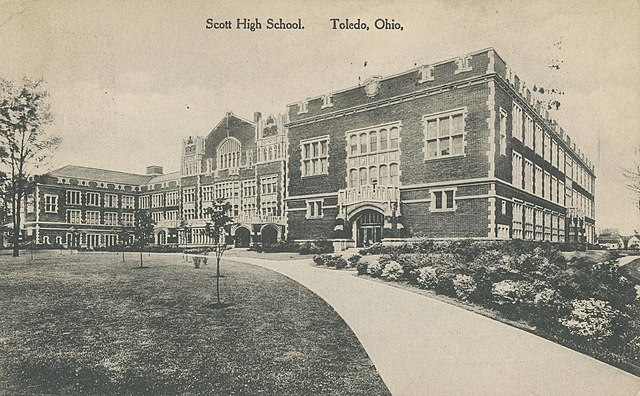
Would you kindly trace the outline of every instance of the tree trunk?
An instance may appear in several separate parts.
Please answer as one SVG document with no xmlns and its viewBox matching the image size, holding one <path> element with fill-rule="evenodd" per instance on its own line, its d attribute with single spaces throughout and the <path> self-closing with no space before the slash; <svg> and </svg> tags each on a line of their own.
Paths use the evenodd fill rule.
<svg viewBox="0 0 640 396">
<path fill-rule="evenodd" d="M 13 257 L 19 257 L 19 245 L 20 223 L 20 216 L 21 206 L 20 199 L 17 199 L 13 208 L 13 213 L 14 211 L 13 218 Z M 15 197 L 15 194 L 12 195 Z"/>
<path fill-rule="evenodd" d="M 141 249 L 140 251 L 140 268 L 144 267 L 143 266 L 143 253 Z"/>
<path fill-rule="evenodd" d="M 122 256 L 122 261 L 125 262 L 125 252 L 123 247 Z"/>
</svg>

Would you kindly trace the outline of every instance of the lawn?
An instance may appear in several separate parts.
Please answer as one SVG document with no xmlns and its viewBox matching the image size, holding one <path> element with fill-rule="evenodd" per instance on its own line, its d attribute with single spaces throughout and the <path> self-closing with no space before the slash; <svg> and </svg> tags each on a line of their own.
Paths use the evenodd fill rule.
<svg viewBox="0 0 640 396">
<path fill-rule="evenodd" d="M 213 265 L 196 270 L 179 255 L 145 255 L 145 268 L 138 268 L 138 255 L 129 254 L 125 263 L 114 253 L 62 256 L 37 252 L 35 259 L 0 257 L 0 394 L 191 394 L 196 395 L 349 394 L 376 395 L 389 393 L 358 340 L 340 317 L 319 297 L 282 275 L 254 266 L 223 261 L 221 284 L 222 307 L 212 305 Z"/>
</svg>

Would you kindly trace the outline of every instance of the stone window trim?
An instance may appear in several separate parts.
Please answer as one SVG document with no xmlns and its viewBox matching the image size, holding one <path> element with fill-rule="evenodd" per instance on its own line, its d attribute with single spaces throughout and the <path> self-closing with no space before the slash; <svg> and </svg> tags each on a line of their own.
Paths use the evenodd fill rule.
<svg viewBox="0 0 640 396">
<path fill-rule="evenodd" d="M 304 114 L 308 113 L 308 100 L 303 100 L 298 103 L 298 114 Z"/>
<path fill-rule="evenodd" d="M 466 107 L 459 108 L 433 113 L 422 116 L 423 132 L 424 137 L 423 142 L 423 154 L 424 162 L 450 158 L 462 157 L 466 157 L 466 134 L 466 120 L 468 113 L 468 111 Z M 438 119 L 437 124 L 438 133 L 439 135 L 440 122 L 439 120 L 444 118 L 449 117 L 449 134 L 443 137 L 448 138 L 450 154 L 444 155 L 441 154 L 441 145 L 440 147 L 441 136 L 431 137 L 428 136 L 428 122 Z M 453 130 L 453 118 L 462 115 L 462 133 L 455 133 Z M 461 153 L 453 154 L 453 138 L 462 136 L 462 144 Z M 437 146 L 438 155 L 429 158 L 428 143 L 434 141 L 436 142 Z"/>
<path fill-rule="evenodd" d="M 311 177 L 315 176 L 328 175 L 329 161 L 329 157 L 330 135 L 324 135 L 322 136 L 306 139 L 300 141 L 300 166 L 301 178 Z M 312 151 L 311 154 L 308 158 L 305 158 L 305 146 L 308 145 L 311 147 L 317 143 L 318 145 L 318 154 L 314 156 Z M 320 165 L 320 171 L 315 171 L 314 161 L 319 161 Z M 311 172 L 307 172 L 305 166 L 306 162 L 312 164 L 311 168 Z M 325 142 L 326 152 L 323 153 L 321 149 L 323 143 Z M 322 170 L 322 160 L 326 161 L 326 167 Z"/>
<path fill-rule="evenodd" d="M 434 67 L 433 65 L 424 65 L 420 67 L 419 71 L 420 75 L 420 79 L 417 83 L 424 83 L 429 81 L 433 81 L 434 79 L 433 73 Z"/>
<path fill-rule="evenodd" d="M 86 199 L 85 205 L 88 206 L 100 206 L 100 193 L 90 192 L 86 192 L 85 200 Z"/>
<path fill-rule="evenodd" d="M 333 107 L 333 95 L 331 94 L 325 94 L 327 95 L 323 95 L 322 100 L 323 102 L 321 106 L 321 109 L 330 108 L 328 107 Z"/>
<path fill-rule="evenodd" d="M 58 213 L 58 198 L 59 198 L 57 194 L 44 194 L 44 201 L 45 203 L 44 208 L 44 212 L 47 213 Z"/>
<path fill-rule="evenodd" d="M 471 59 L 471 55 L 465 55 L 467 56 L 462 56 L 457 58 L 455 62 L 456 64 L 456 69 L 453 74 L 458 74 L 464 72 L 471 71 L 472 69 L 471 65 L 470 64 Z"/>
<path fill-rule="evenodd" d="M 448 188 L 441 188 L 431 189 L 429 193 L 431 198 L 430 203 L 430 212 L 453 212 L 457 210 L 456 197 L 457 187 L 450 187 Z M 438 201 L 440 201 L 440 208 L 438 208 Z"/>
<path fill-rule="evenodd" d="M 81 191 L 77 190 L 67 190 L 66 193 L 66 205 L 70 206 L 75 205 L 80 206 L 82 203 Z"/>
<path fill-rule="evenodd" d="M 500 154 L 506 157 L 507 153 L 507 139 L 508 119 L 508 115 L 506 109 L 500 108 L 499 112 L 500 116 L 499 120 L 500 144 Z"/>
<path fill-rule="evenodd" d="M 319 219 L 324 217 L 323 203 L 324 199 L 316 199 L 312 200 L 305 200 L 306 206 L 306 212 L 305 219 Z"/>
</svg>

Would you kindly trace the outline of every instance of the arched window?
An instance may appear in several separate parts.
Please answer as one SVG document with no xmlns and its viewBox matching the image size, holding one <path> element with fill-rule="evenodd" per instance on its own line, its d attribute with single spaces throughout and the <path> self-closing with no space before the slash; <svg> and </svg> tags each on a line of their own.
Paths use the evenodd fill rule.
<svg viewBox="0 0 640 396">
<path fill-rule="evenodd" d="M 358 136 L 356 135 L 352 135 L 350 138 L 350 152 L 353 156 L 354 155 L 358 153 Z"/>
<path fill-rule="evenodd" d="M 367 146 L 368 144 L 367 139 L 367 135 L 366 133 L 362 133 L 361 135 L 360 133 L 360 153 L 366 153 L 367 151 Z"/>
<path fill-rule="evenodd" d="M 359 175 L 360 173 L 360 181 L 359 181 L 361 186 L 364 185 L 366 185 L 368 180 L 368 173 L 366 168 L 360 168 Z"/>
<path fill-rule="evenodd" d="M 376 131 L 372 131 L 369 135 L 370 147 L 370 152 L 376 152 L 377 150 L 378 145 L 377 142 L 377 133 Z"/>
<path fill-rule="evenodd" d="M 399 132 L 398 128 L 394 127 L 395 128 L 391 128 L 390 132 L 389 141 L 389 148 L 393 150 L 398 148 Z"/>
<path fill-rule="evenodd" d="M 230 137 L 224 139 L 218 147 L 218 166 L 220 169 L 235 168 L 239 166 L 239 161 L 241 149 L 241 143 L 237 139 Z"/>
<path fill-rule="evenodd" d="M 383 186 L 385 186 L 389 185 L 389 181 L 388 166 L 386 165 L 381 165 L 379 171 L 379 184 Z"/>
<path fill-rule="evenodd" d="M 395 163 L 390 165 L 390 184 L 394 186 L 398 186 L 399 184 L 399 168 L 398 164 Z"/>
<path fill-rule="evenodd" d="M 382 129 L 380 132 L 380 140 L 379 138 L 380 144 L 379 144 L 381 152 L 383 150 L 387 150 L 388 148 L 388 132 L 386 129 Z"/>
<path fill-rule="evenodd" d="M 358 170 L 356 169 L 352 169 L 350 170 L 349 187 L 357 187 L 358 185 Z"/>
<path fill-rule="evenodd" d="M 378 179 L 378 168 L 374 166 L 371 166 L 369 169 L 369 183 L 373 185 L 376 184 L 378 184 L 379 180 Z"/>
</svg>

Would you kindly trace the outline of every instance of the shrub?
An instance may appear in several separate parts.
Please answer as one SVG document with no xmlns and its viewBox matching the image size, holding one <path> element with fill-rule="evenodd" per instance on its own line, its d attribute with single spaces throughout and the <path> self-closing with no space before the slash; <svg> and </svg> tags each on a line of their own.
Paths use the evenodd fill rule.
<svg viewBox="0 0 640 396">
<path fill-rule="evenodd" d="M 354 268 L 357 266 L 362 256 L 358 254 L 356 254 L 351 256 L 347 259 L 347 260 L 349 264 L 348 266 Z"/>
<path fill-rule="evenodd" d="M 298 243 L 290 241 L 281 241 L 274 244 L 259 245 L 255 245 L 249 248 L 249 250 L 258 252 L 259 253 L 269 253 L 288 252 L 292 252 L 294 253 L 299 251 L 300 246 Z"/>
<path fill-rule="evenodd" d="M 358 276 L 359 275 L 364 275 L 368 274 L 368 263 L 364 261 L 358 261 L 356 267 Z"/>
<path fill-rule="evenodd" d="M 395 281 L 399 280 L 402 276 L 404 272 L 403 268 L 397 261 L 391 261 L 384 265 L 382 272 L 380 276 L 386 279 Z"/>
<path fill-rule="evenodd" d="M 419 286 L 426 289 L 435 289 L 437 282 L 437 269 L 433 266 L 425 266 L 427 267 L 422 267 L 416 270 L 417 273 L 416 280 Z"/>
<path fill-rule="evenodd" d="M 602 341 L 614 335 L 614 324 L 616 320 L 620 315 L 620 312 L 610 306 L 608 302 L 592 298 L 584 300 L 573 300 L 570 302 L 572 310 L 569 314 L 559 319 L 560 324 L 566 328 L 573 335 L 591 341 Z"/>
<path fill-rule="evenodd" d="M 339 255 L 334 256 L 327 254 L 318 255 L 314 256 L 313 260 L 316 265 L 322 265 L 339 269 L 345 268 L 347 265 L 347 261 Z"/>
<path fill-rule="evenodd" d="M 321 254 L 332 253 L 334 252 L 333 243 L 327 240 L 317 240 L 315 241 L 310 241 L 302 243 L 299 247 L 297 251 L 301 254 Z"/>
<path fill-rule="evenodd" d="M 368 263 L 367 272 L 370 276 L 375 277 L 381 277 L 384 266 L 384 259 L 382 264 L 380 260 L 376 261 L 374 260 Z"/>
<path fill-rule="evenodd" d="M 472 276 L 460 274 L 457 274 L 453 279 L 453 286 L 457 297 L 462 300 L 469 300 L 469 297 L 477 290 L 477 286 L 476 282 Z"/>
</svg>

